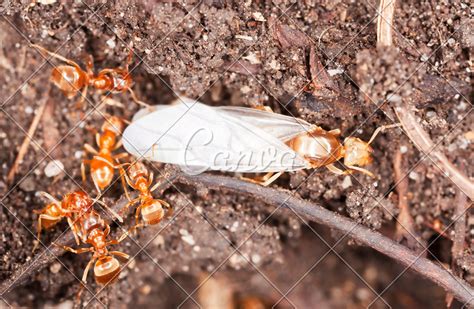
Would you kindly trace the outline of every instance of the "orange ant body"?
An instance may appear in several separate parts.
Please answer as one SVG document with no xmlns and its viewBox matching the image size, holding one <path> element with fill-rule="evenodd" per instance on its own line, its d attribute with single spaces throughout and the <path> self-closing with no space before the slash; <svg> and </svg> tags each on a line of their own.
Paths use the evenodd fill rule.
<svg viewBox="0 0 474 309">
<path fill-rule="evenodd" d="M 86 72 L 75 62 L 50 51 L 36 44 L 31 45 L 36 48 L 42 53 L 48 55 L 66 63 L 65 65 L 55 66 L 52 71 L 50 80 L 60 89 L 61 89 L 67 98 L 71 99 L 81 91 L 81 97 L 78 104 L 82 104 L 89 87 L 104 91 L 108 91 L 112 93 L 117 93 L 130 92 L 132 99 L 137 103 L 144 106 L 149 105 L 139 100 L 131 88 L 133 81 L 128 69 L 132 59 L 132 52 L 130 51 L 125 67 L 126 68 L 103 69 L 96 76 L 93 71 L 93 63 L 92 56 L 89 56 L 86 62 Z"/>
<path fill-rule="evenodd" d="M 50 200 L 52 202 L 40 210 L 33 210 L 33 212 L 39 214 L 37 226 L 37 236 L 38 242 L 34 245 L 33 252 L 38 247 L 41 231 L 43 229 L 49 229 L 51 228 L 64 218 L 66 218 L 75 238 L 76 243 L 79 245 L 78 228 L 76 224 L 76 221 L 83 216 L 93 210 L 93 206 L 94 202 L 103 203 L 91 198 L 86 192 L 79 190 L 66 194 L 61 201 L 58 200 L 46 192 L 41 192 L 40 194 Z M 111 209 L 107 207 L 105 208 L 122 222 L 122 218 Z"/>
<path fill-rule="evenodd" d="M 83 273 L 82 282 L 85 284 L 87 280 L 88 273 L 93 263 L 95 262 L 94 269 L 94 276 L 97 283 L 104 285 L 114 282 L 118 277 L 121 270 L 119 261 L 114 256 L 120 257 L 124 259 L 129 259 L 129 255 L 119 251 L 109 251 L 107 247 L 110 245 L 118 244 L 126 238 L 129 232 L 124 233 L 119 239 L 106 240 L 110 232 L 110 227 L 99 215 L 96 211 L 92 210 L 78 218 L 79 231 L 78 233 L 83 243 L 91 245 L 89 246 L 91 247 L 75 249 L 67 246 L 60 246 L 64 249 L 73 253 L 78 254 L 89 252 L 93 252 L 93 254 Z"/>
<path fill-rule="evenodd" d="M 86 179 L 85 172 L 85 165 L 89 163 L 91 176 L 96 189 L 99 193 L 112 182 L 114 174 L 114 169 L 119 168 L 116 164 L 118 159 L 128 156 L 127 152 L 114 155 L 111 153 L 121 146 L 121 140 L 117 141 L 118 136 L 121 134 L 124 128 L 124 123 L 120 118 L 113 116 L 107 119 L 102 126 L 101 130 L 102 134 L 96 133 L 96 143 L 99 148 L 98 151 L 88 144 L 84 144 L 85 151 L 94 154 L 93 158 L 90 160 L 83 160 L 81 166 L 81 170 L 83 181 Z"/>
<path fill-rule="evenodd" d="M 131 164 L 128 170 L 128 174 L 124 175 L 128 185 L 139 192 L 139 196 L 135 199 L 130 201 L 126 206 L 124 210 L 133 204 L 139 202 L 140 204 L 137 208 L 135 213 L 136 225 L 134 228 L 138 227 L 139 218 L 140 214 L 144 224 L 151 225 L 158 224 L 163 218 L 165 214 L 169 215 L 172 208 L 168 203 L 160 199 L 155 199 L 151 194 L 158 186 L 158 184 L 152 187 L 151 187 L 153 180 L 153 172 L 152 174 L 142 162 L 136 162 Z M 164 210 L 166 209 L 168 213 Z"/>
</svg>

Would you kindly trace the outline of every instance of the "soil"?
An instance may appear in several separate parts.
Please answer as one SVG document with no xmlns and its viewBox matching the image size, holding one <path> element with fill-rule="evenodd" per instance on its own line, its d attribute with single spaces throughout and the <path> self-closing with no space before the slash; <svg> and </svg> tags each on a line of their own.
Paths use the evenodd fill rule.
<svg viewBox="0 0 474 309">
<path fill-rule="evenodd" d="M 367 141 L 377 127 L 397 122 L 391 106 L 401 100 L 408 100 L 441 151 L 470 177 L 474 177 L 474 159 L 471 75 L 474 25 L 470 16 L 472 9 L 467 1 L 418 1 L 396 4 L 394 49 L 376 48 L 376 1 L 232 1 L 218 0 L 190 1 L 40 1 L 6 1 L 0 5 L 0 90 L 2 101 L 0 120 L 0 170 L 1 212 L 0 280 L 5 280 L 21 265 L 35 259 L 34 244 L 37 215 L 32 212 L 46 205 L 38 192 L 44 190 L 57 197 L 82 186 L 80 166 L 84 142 L 94 145 L 94 130 L 99 130 L 104 118 L 92 109 L 102 96 L 91 88 L 86 106 L 78 107 L 48 81 L 52 67 L 27 42 L 38 44 L 82 65 L 87 54 L 93 55 L 95 69 L 124 65 L 131 45 L 135 54 L 131 67 L 137 97 L 151 104 L 168 104 L 177 94 L 195 98 L 210 105 L 269 106 L 276 112 L 299 117 L 329 130 L 339 128 L 343 137 L 353 135 Z M 276 308 L 366 308 L 382 290 L 384 301 L 378 299 L 370 308 L 444 307 L 445 291 L 408 270 L 393 285 L 389 285 L 405 268 L 367 248 L 362 248 L 321 226 L 306 223 L 289 211 L 278 209 L 247 196 L 177 184 L 162 195 L 181 215 L 157 227 L 149 227 L 114 248 L 137 256 L 123 271 L 118 282 L 102 291 L 90 274 L 88 288 L 99 295 L 89 304 L 95 307 L 137 306 L 175 308 L 184 301 L 184 308 L 199 307 L 185 295 L 197 289 L 192 298 L 202 306 L 220 301 L 220 308 L 266 308 L 278 303 Z M 394 189 L 394 155 L 401 150 L 409 181 L 407 196 L 416 235 L 431 248 L 427 258 L 450 265 L 457 187 L 423 156 L 400 129 L 391 129 L 378 136 L 374 143 L 374 161 L 368 168 L 376 175 L 375 179 L 362 174 L 339 176 L 322 169 L 286 174 L 272 185 L 291 190 L 295 195 L 318 203 L 393 237 L 397 235 L 398 196 Z M 14 306 L 72 306 L 88 256 L 68 253 L 32 277 L 27 284 L 2 297 L 5 303 Z M 34 115 L 46 97 L 47 108 L 14 181 L 8 185 L 7 176 Z M 100 110 L 129 119 L 139 108 L 126 93 L 111 96 L 125 107 L 100 106 Z M 474 230 L 468 225 L 465 249 L 457 263 L 462 266 L 460 273 L 472 284 L 472 255 Z M 54 159 L 62 162 L 65 172 L 50 178 L 44 175 L 46 166 Z M 56 239 L 68 226 L 64 222 L 41 236 L 47 244 Z M 123 191 L 118 181 L 107 192 L 107 203 L 118 199 Z M 84 292 L 80 301 L 88 303 L 91 294 Z M 280 303 L 281 294 L 298 283 Z M 120 229 L 114 224 L 112 235 L 120 236 Z M 467 212 L 467 223 L 473 222 L 474 214 Z M 231 246 L 244 243 L 237 254 Z M 335 251 L 325 255 L 331 245 L 336 244 Z M 124 229 L 134 224 L 130 218 L 124 225 Z M 150 166 L 158 176 L 160 167 Z M 136 242 L 147 248 L 140 252 Z M 142 239 L 153 239 L 148 245 Z"/>
</svg>

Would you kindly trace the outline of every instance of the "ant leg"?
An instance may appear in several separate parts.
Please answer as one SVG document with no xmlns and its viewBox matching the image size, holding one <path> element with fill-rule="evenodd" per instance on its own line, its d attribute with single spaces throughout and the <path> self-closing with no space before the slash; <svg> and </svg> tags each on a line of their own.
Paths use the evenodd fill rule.
<svg viewBox="0 0 474 309">
<path fill-rule="evenodd" d="M 113 151 L 117 150 L 119 148 L 123 145 L 123 143 L 122 139 L 119 139 L 114 148 L 113 147 Z"/>
<path fill-rule="evenodd" d="M 37 239 L 34 246 L 32 251 L 34 252 L 37 248 L 40 242 L 40 237 L 42 229 L 42 220 L 56 220 L 59 218 L 44 214 L 40 214 L 38 219 L 37 226 Z"/>
<path fill-rule="evenodd" d="M 44 55 L 48 55 L 52 57 L 60 60 L 81 70 L 82 72 L 82 70 L 79 65 L 75 62 L 60 55 L 52 52 L 48 50 L 41 46 L 35 44 L 31 44 L 31 46 L 37 49 Z"/>
<path fill-rule="evenodd" d="M 263 106 L 258 106 L 253 108 L 255 109 L 268 112 L 274 113 L 271 107 L 265 105 L 261 105 Z"/>
<path fill-rule="evenodd" d="M 142 101 L 137 98 L 134 92 L 131 88 L 128 88 L 129 93 L 130 91 L 131 96 L 135 103 L 136 102 L 138 104 L 143 106 L 149 109 L 151 108 L 151 105 L 148 104 Z"/>
<path fill-rule="evenodd" d="M 87 152 L 91 153 L 95 155 L 98 155 L 98 151 L 89 144 L 85 143 L 84 146 L 84 150 Z"/>
<path fill-rule="evenodd" d="M 341 134 L 341 130 L 339 129 L 334 129 L 329 131 L 328 130 L 328 134 L 330 134 L 334 136 L 340 136 Z"/>
<path fill-rule="evenodd" d="M 163 200 L 159 199 L 156 200 L 161 203 L 162 205 L 163 203 L 164 208 L 168 209 L 167 210 L 166 215 L 166 217 L 170 217 L 173 213 L 173 208 L 170 204 Z"/>
<path fill-rule="evenodd" d="M 136 198 L 132 200 L 125 205 L 120 212 L 122 214 L 132 205 L 138 202 L 139 200 L 139 198 Z"/>
<path fill-rule="evenodd" d="M 70 247 L 62 245 L 56 244 L 55 242 L 51 243 L 56 246 L 60 247 L 67 251 L 77 254 L 81 254 L 86 252 L 90 252 L 94 250 L 93 247 L 85 248 L 74 249 Z"/>
<path fill-rule="evenodd" d="M 60 201 L 58 200 L 48 193 L 43 191 L 42 191 L 38 193 L 40 194 L 40 195 L 48 199 L 55 204 L 59 206 L 61 205 Z"/>
<path fill-rule="evenodd" d="M 125 170 L 121 167 L 120 166 L 119 171 L 120 177 L 122 186 L 127 199 L 130 203 L 131 199 L 128 191 L 126 178 L 126 174 Z"/>
<path fill-rule="evenodd" d="M 86 175 L 85 166 L 86 164 L 90 164 L 90 160 L 83 160 L 81 164 L 81 174 L 83 183 L 87 182 L 86 181 Z"/>
<path fill-rule="evenodd" d="M 137 207 L 135 215 L 135 226 L 138 226 L 139 224 L 139 219 L 141 212 L 142 207 L 143 209 L 143 205 L 139 205 L 141 206 Z"/>
<path fill-rule="evenodd" d="M 356 166 L 348 166 L 349 169 L 353 170 L 358 171 L 367 175 L 373 178 L 375 178 L 375 175 L 373 173 L 366 169 Z"/>
<path fill-rule="evenodd" d="M 349 170 L 345 170 L 345 171 L 338 168 L 332 164 L 329 164 L 325 166 L 328 170 L 337 175 L 347 175 L 352 173 L 353 172 Z"/>
<path fill-rule="evenodd" d="M 396 124 L 388 125 L 381 126 L 376 129 L 373 134 L 369 141 L 368 140 L 367 144 L 370 145 L 378 134 L 383 132 L 387 129 L 393 128 L 395 127 L 399 127 L 402 125 L 399 123 Z"/>
<path fill-rule="evenodd" d="M 126 232 L 122 234 L 122 236 L 118 239 L 113 239 L 111 240 L 106 243 L 107 247 L 109 245 L 114 245 L 118 244 L 124 240 L 124 239 L 128 237 L 129 233 L 129 231 L 126 231 Z"/>
<path fill-rule="evenodd" d="M 118 159 L 126 158 L 130 156 L 129 155 L 127 152 L 124 152 L 117 154 L 112 157 L 117 160 Z M 130 163 L 123 163 L 127 165 L 128 164 Z M 120 144 L 119 147 L 121 146 Z"/>
<path fill-rule="evenodd" d="M 86 59 L 86 69 L 87 73 L 89 76 L 93 76 L 94 75 L 93 70 L 93 66 L 94 66 L 93 62 L 93 58 L 92 55 L 89 54 Z"/>
<path fill-rule="evenodd" d="M 77 245 L 80 245 L 79 237 L 78 234 L 77 227 L 72 221 L 68 216 L 67 221 L 72 231 Z"/>
<path fill-rule="evenodd" d="M 80 94 L 80 98 L 79 99 L 75 104 L 77 108 L 81 108 L 84 107 L 84 101 L 86 97 L 88 89 L 88 85 L 86 84 Z"/>
<path fill-rule="evenodd" d="M 115 255 L 127 260 L 131 258 L 130 257 L 128 254 L 118 251 L 110 251 L 109 253 L 113 255 Z"/>
<path fill-rule="evenodd" d="M 123 218 L 116 212 L 111 208 L 103 202 L 99 200 L 97 198 L 93 200 L 104 207 L 108 212 L 122 223 L 123 222 Z"/>
<path fill-rule="evenodd" d="M 259 179 L 254 179 L 245 177 L 241 177 L 241 179 L 245 180 L 252 183 L 258 184 L 263 186 L 267 186 L 274 182 L 277 179 L 283 174 L 283 171 L 281 171 L 276 173 L 272 172 L 269 172 Z"/>
<path fill-rule="evenodd" d="M 85 269 L 82 277 L 82 281 L 84 284 L 84 286 L 87 282 L 87 278 L 89 271 L 95 260 L 95 259 L 93 256 L 88 263 Z"/>
<path fill-rule="evenodd" d="M 98 133 L 95 134 L 96 145 L 98 145 L 99 149 L 101 144 L 100 141 L 100 134 Z"/>
</svg>

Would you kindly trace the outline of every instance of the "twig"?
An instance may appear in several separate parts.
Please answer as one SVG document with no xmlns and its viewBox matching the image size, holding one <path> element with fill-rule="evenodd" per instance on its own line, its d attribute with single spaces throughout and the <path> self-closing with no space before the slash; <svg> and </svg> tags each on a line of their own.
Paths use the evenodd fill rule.
<svg viewBox="0 0 474 309">
<path fill-rule="evenodd" d="M 339 215 L 324 208 L 319 205 L 312 203 L 293 197 L 287 192 L 257 185 L 228 177 L 205 174 L 197 176 L 191 176 L 182 174 L 179 178 L 178 181 L 192 185 L 204 186 L 215 189 L 224 189 L 240 193 L 245 193 L 268 203 L 279 205 L 284 202 L 284 206 L 289 208 L 296 212 L 309 218 L 314 221 L 344 233 L 348 233 L 351 238 L 382 253 L 406 266 L 410 266 L 412 270 L 450 292 L 459 300 L 465 303 L 473 304 L 474 289 L 463 280 L 454 278 L 452 274 L 424 257 L 420 257 L 410 250 L 377 232 L 356 223 L 350 219 Z"/>
<path fill-rule="evenodd" d="M 462 272 L 460 268 L 457 263 L 458 260 L 462 258 L 464 254 L 466 233 L 466 212 L 468 208 L 467 198 L 465 194 L 460 190 L 458 190 L 455 204 L 456 206 L 454 214 L 454 218 L 458 218 L 454 224 L 454 235 L 453 244 L 451 249 L 452 255 L 451 267 L 453 270 L 454 274 L 460 277 L 462 276 Z M 450 292 L 446 296 L 447 307 L 449 308 L 452 304 L 453 296 Z"/>
<path fill-rule="evenodd" d="M 7 279 L 0 284 L 0 297 L 5 296 L 10 291 L 26 282 L 31 276 L 51 263 L 58 257 L 65 253 L 63 249 L 53 245 L 50 245 L 39 254 L 40 258 L 33 258 L 31 262 L 26 263 L 21 266 Z M 69 230 L 57 240 L 55 242 L 59 244 L 69 245 L 67 246 L 73 245 L 74 241 L 73 233 Z M 162 191 L 169 187 L 174 180 L 178 177 L 177 173 L 168 175 L 167 180 L 162 182 L 157 189 L 158 191 Z M 129 201 L 123 195 L 111 208 L 116 212 L 120 212 Z M 129 195 L 133 199 L 138 195 L 134 192 Z M 107 221 L 109 221 L 108 217 L 103 218 Z"/>
<path fill-rule="evenodd" d="M 380 0 L 378 11 L 377 24 L 377 47 L 385 47 L 392 46 L 392 27 L 396 2 L 396 0 Z"/>
<path fill-rule="evenodd" d="M 400 242 L 405 239 L 409 248 L 417 251 L 422 250 L 423 241 L 418 236 L 414 226 L 414 221 L 411 215 L 407 198 L 408 186 L 408 178 L 404 177 L 404 173 L 402 172 L 403 156 L 400 150 L 398 150 L 395 155 L 394 162 L 393 162 L 395 178 L 395 183 L 397 183 L 396 189 L 398 196 L 398 203 L 399 213 L 397 222 L 396 235 L 397 241 Z"/>
<path fill-rule="evenodd" d="M 49 95 L 46 95 L 43 99 L 34 117 L 20 148 L 16 158 L 7 176 L 7 183 L 11 184 L 22 161 L 28 150 L 29 146 L 44 112 L 47 103 Z"/>
<path fill-rule="evenodd" d="M 453 183 L 459 187 L 461 191 L 465 194 L 472 200 L 474 200 L 474 183 L 451 163 L 443 153 L 435 148 L 436 146 L 430 138 L 428 134 L 421 126 L 419 121 L 408 107 L 406 103 L 402 103 L 394 109 L 399 120 L 408 136 L 418 149 L 431 159 Z"/>
</svg>

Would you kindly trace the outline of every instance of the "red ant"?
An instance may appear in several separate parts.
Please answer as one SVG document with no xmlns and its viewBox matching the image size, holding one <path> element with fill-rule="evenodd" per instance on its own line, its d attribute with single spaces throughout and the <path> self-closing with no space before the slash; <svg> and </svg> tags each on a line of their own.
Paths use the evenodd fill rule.
<svg viewBox="0 0 474 309">
<path fill-rule="evenodd" d="M 145 224 L 150 225 L 158 224 L 162 220 L 165 215 L 165 208 L 166 210 L 166 215 L 170 215 L 172 211 L 172 207 L 168 203 L 163 200 L 154 198 L 151 193 L 158 187 L 158 183 L 151 187 L 153 180 L 153 172 L 149 172 L 146 166 L 142 163 L 137 161 L 137 162 L 132 163 L 128 169 L 128 175 L 124 172 L 124 176 L 129 186 L 138 191 L 139 191 L 139 196 L 131 201 L 125 206 L 124 211 L 130 206 L 138 202 L 140 203 L 136 210 L 135 216 L 136 222 L 134 229 Z M 140 214 L 144 224 L 139 225 L 138 223 Z"/>
<path fill-rule="evenodd" d="M 74 235 L 76 243 L 79 245 L 78 228 L 75 223 L 76 218 L 80 217 L 87 213 L 91 212 L 94 202 L 103 203 L 93 199 L 84 191 L 79 190 L 66 194 L 61 202 L 46 192 L 40 192 L 40 194 L 50 200 L 52 202 L 40 210 L 33 210 L 33 212 L 39 214 L 37 226 L 37 237 L 38 241 L 34 246 L 33 251 L 35 251 L 39 243 L 42 228 L 47 229 L 51 228 L 64 218 L 67 218 L 67 221 Z M 106 207 L 106 209 L 110 212 L 122 222 L 122 218 L 110 208 Z"/>
<path fill-rule="evenodd" d="M 86 64 L 86 71 L 82 70 L 80 66 L 75 62 L 50 51 L 36 44 L 31 44 L 43 54 L 49 55 L 66 63 L 66 65 L 55 66 L 52 71 L 50 80 L 70 99 L 74 97 L 77 93 L 81 91 L 81 97 L 77 104 L 81 105 L 87 93 L 89 86 L 93 87 L 98 90 L 107 91 L 114 93 L 121 93 L 129 91 L 133 100 L 138 104 L 149 107 L 149 105 L 139 100 L 131 88 L 133 83 L 132 78 L 129 72 L 129 65 L 132 59 L 132 53 L 131 49 L 124 68 L 103 69 L 96 76 L 93 71 L 93 60 L 91 55 L 89 55 Z"/>
<path fill-rule="evenodd" d="M 109 251 L 107 246 L 118 244 L 127 237 L 128 233 L 127 231 L 118 239 L 106 240 L 110 232 L 110 227 L 99 215 L 96 211 L 92 210 L 77 218 L 77 223 L 79 226 L 79 230 L 78 234 L 84 244 L 89 244 L 91 247 L 75 249 L 70 247 L 58 245 L 64 249 L 73 253 L 78 254 L 89 252 L 94 252 L 84 271 L 81 281 L 85 284 L 87 280 L 88 272 L 95 261 L 94 270 L 94 276 L 97 283 L 104 285 L 114 282 L 119 276 L 121 269 L 119 261 L 114 256 L 129 260 L 129 255 L 119 251 Z"/>
<path fill-rule="evenodd" d="M 94 154 L 93 158 L 90 160 L 83 160 L 81 167 L 81 173 L 84 182 L 86 180 L 85 169 L 86 164 L 90 164 L 90 171 L 92 179 L 97 191 L 100 192 L 111 183 L 114 175 L 114 169 L 118 168 L 116 164 L 117 160 L 128 156 L 128 153 L 121 153 L 113 156 L 111 152 L 117 149 L 122 145 L 121 140 L 117 141 L 117 137 L 121 134 L 124 128 L 123 120 L 117 117 L 113 116 L 107 119 L 102 126 L 101 130 L 102 134 L 96 133 L 96 142 L 99 149 L 98 151 L 88 144 L 84 144 L 85 151 Z"/>
</svg>

